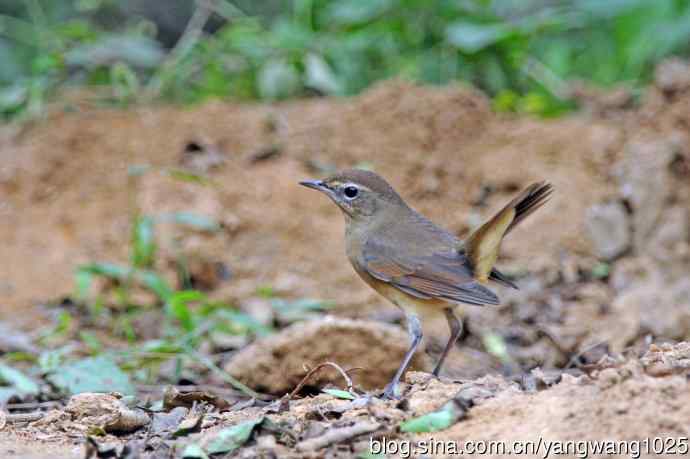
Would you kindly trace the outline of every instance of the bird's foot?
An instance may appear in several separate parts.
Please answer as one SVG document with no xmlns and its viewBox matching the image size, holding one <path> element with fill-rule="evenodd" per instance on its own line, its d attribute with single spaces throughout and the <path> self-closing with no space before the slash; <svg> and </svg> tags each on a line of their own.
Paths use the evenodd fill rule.
<svg viewBox="0 0 690 459">
<path fill-rule="evenodd" d="M 399 388 L 399 384 L 397 383 L 389 383 L 385 388 L 381 397 L 382 399 L 389 400 L 398 400 L 402 399 Z"/>
</svg>

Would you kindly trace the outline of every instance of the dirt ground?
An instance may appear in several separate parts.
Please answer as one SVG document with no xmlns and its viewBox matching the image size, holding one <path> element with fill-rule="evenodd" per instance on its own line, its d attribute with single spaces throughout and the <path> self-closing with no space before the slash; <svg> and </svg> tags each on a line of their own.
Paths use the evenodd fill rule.
<svg viewBox="0 0 690 459">
<path fill-rule="evenodd" d="M 161 224 L 159 268 L 173 279 L 175 255 L 183 251 L 211 296 L 230 302 L 253 314 L 263 301 L 256 287 L 269 285 L 280 297 L 333 299 L 337 316 L 399 324 L 401 316 L 357 278 L 344 256 L 342 220 L 337 209 L 325 198 L 297 185 L 298 180 L 321 177 L 342 167 L 368 167 L 385 176 L 413 207 L 462 236 L 531 181 L 548 180 L 556 187 L 552 201 L 517 229 L 504 244 L 499 266 L 517 280 L 519 292 L 500 288 L 501 307 L 465 309 L 467 331 L 449 359 L 444 381 L 428 381 L 412 372 L 407 409 L 380 402 L 366 408 L 349 408 L 325 419 L 344 425 L 366 418 L 381 424 L 378 436 L 396 420 L 430 411 L 468 387 L 491 385 L 485 398 L 479 396 L 465 419 L 434 437 L 442 439 L 526 440 L 540 435 L 553 439 L 633 439 L 656 435 L 689 436 L 690 398 L 687 365 L 651 374 L 642 355 L 649 357 L 650 343 L 680 342 L 690 337 L 690 86 L 673 86 L 661 77 L 636 106 L 611 104 L 609 100 L 590 100 L 585 111 L 552 121 L 495 114 L 485 96 L 463 87 L 428 88 L 397 81 L 382 83 L 354 99 L 317 99 L 277 104 L 249 105 L 214 102 L 196 108 L 148 107 L 119 111 L 84 107 L 72 113 L 57 112 L 31 125 L 5 127 L 0 134 L 0 235 L 4 263 L 0 264 L 0 313 L 4 322 L 36 334 L 51 320 L 55 304 L 74 291 L 74 267 L 89 261 L 127 262 L 130 218 L 136 210 L 152 216 L 182 211 L 205 215 L 222 223 L 222 232 L 211 235 L 170 224 Z M 22 437 L 22 429 L 4 429 L 0 443 L 0 457 L 81 457 L 80 438 L 58 440 Z M 348 456 L 363 449 L 362 439 L 316 452 L 273 445 L 275 451 L 298 456 Z M 245 380 L 264 380 L 264 390 L 288 371 L 301 372 L 299 362 L 278 374 L 269 366 L 247 367 Z M 441 316 L 426 323 L 427 351 L 433 355 L 448 335 Z M 558 373 L 557 384 L 526 384 L 524 375 L 535 368 Z M 355 353 L 351 363 L 372 372 L 382 357 L 374 349 L 370 355 Z M 340 402 L 321 395 L 296 402 L 285 416 L 297 416 L 301 407 Z M 206 185 L 178 180 L 173 171 L 186 168 L 208 177 Z M 508 358 L 489 351 L 485 337 L 497 333 L 507 345 Z M 258 412 L 220 416 L 214 426 L 223 426 Z M 205 275 L 208 267 L 223 265 L 228 279 Z M 256 442 L 239 455 L 250 457 L 269 440 Z M 606 353 L 616 362 L 608 369 L 601 361 Z M 306 438 L 320 433 L 301 431 Z"/>
</svg>

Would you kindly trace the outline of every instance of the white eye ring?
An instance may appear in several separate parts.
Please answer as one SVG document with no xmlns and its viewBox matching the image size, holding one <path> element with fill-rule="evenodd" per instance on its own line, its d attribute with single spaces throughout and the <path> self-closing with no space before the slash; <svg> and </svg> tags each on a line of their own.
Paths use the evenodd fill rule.
<svg viewBox="0 0 690 459">
<path fill-rule="evenodd" d="M 356 198 L 359 194 L 359 189 L 356 185 L 349 183 L 350 184 L 346 184 L 343 188 L 343 193 L 346 199 L 351 200 Z"/>
</svg>

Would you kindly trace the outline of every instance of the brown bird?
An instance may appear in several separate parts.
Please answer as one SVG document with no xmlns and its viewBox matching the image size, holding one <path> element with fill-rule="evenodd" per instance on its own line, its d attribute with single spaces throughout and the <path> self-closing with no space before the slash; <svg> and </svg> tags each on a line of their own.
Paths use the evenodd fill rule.
<svg viewBox="0 0 690 459">
<path fill-rule="evenodd" d="M 552 185 L 543 182 L 530 185 L 490 219 L 463 241 L 412 209 L 384 179 L 373 172 L 353 169 L 341 172 L 322 180 L 302 181 L 301 185 L 323 192 L 342 210 L 346 223 L 346 252 L 352 265 L 361 278 L 375 290 L 404 311 L 411 340 L 411 345 L 393 379 L 386 387 L 383 395 L 387 398 L 398 398 L 398 385 L 422 338 L 422 328 L 419 320 L 432 310 L 444 312 L 450 329 L 450 337 L 433 372 L 437 377 L 448 353 L 462 332 L 462 323 L 454 311 L 456 304 L 467 304 L 480 306 L 500 304 L 497 295 L 485 285 L 490 281 L 516 288 L 515 284 L 494 267 L 503 238 L 522 221 L 546 202 L 552 192 Z"/>
</svg>

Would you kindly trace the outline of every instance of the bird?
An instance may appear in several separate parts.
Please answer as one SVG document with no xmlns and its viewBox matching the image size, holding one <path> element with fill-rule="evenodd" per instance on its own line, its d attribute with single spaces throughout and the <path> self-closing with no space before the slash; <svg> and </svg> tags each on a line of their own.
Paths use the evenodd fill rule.
<svg viewBox="0 0 690 459">
<path fill-rule="evenodd" d="M 374 172 L 360 169 L 349 169 L 334 174 L 324 179 L 300 181 L 300 185 L 325 193 L 339 208 L 345 218 L 345 243 L 347 257 L 356 272 L 369 286 L 404 312 L 410 339 L 409 348 L 393 378 L 385 387 L 382 396 L 386 399 L 400 399 L 400 379 L 407 369 L 423 337 L 421 321 L 431 313 L 443 311 L 450 330 L 450 335 L 432 374 L 438 377 L 448 354 L 461 334 L 463 327 L 456 310 L 458 305 L 499 305 L 499 298 L 489 286 L 490 282 L 517 289 L 516 284 L 494 267 L 504 237 L 536 210 L 545 204 L 552 194 L 554 188 L 547 182 L 533 183 L 518 194 L 500 210 L 463 240 L 439 226 L 409 206 L 386 180 Z"/>
</svg>

